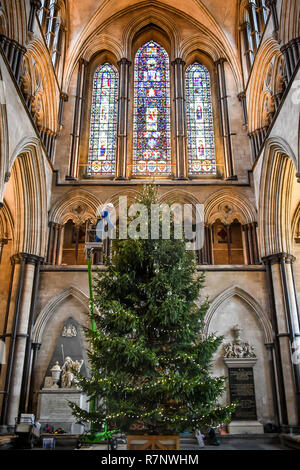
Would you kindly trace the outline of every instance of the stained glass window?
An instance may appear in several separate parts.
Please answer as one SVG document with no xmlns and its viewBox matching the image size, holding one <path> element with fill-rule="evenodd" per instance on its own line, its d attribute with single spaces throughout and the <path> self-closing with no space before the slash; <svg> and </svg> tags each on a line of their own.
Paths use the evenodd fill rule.
<svg viewBox="0 0 300 470">
<path fill-rule="evenodd" d="M 107 176 L 111 176 L 115 174 L 116 155 L 116 137 L 117 115 L 118 81 L 118 71 L 111 65 L 107 63 L 97 68 L 93 80 L 93 87 L 91 113 L 90 128 L 90 137 L 88 163 L 88 174 L 92 175 Z"/>
<path fill-rule="evenodd" d="M 214 141 L 214 132 L 213 117 L 211 95 L 211 87 L 210 74 L 206 67 L 198 63 L 195 63 L 186 69 L 186 102 L 187 124 L 188 150 L 188 166 L 190 175 L 212 175 L 216 174 L 215 146 Z"/>
<path fill-rule="evenodd" d="M 167 53 L 160 45 L 153 41 L 149 41 L 138 50 L 135 60 L 134 83 L 135 87 L 134 96 L 134 127 L 133 174 L 137 176 L 148 175 L 165 176 L 171 173 L 170 119 L 170 100 L 169 77 L 169 58 Z"/>
</svg>

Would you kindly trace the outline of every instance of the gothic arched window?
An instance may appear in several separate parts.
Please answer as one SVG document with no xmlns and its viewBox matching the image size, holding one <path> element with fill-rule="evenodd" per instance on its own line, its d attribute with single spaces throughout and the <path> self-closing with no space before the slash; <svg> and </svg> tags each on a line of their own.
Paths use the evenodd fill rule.
<svg viewBox="0 0 300 470">
<path fill-rule="evenodd" d="M 198 63 L 194 63 L 186 69 L 186 103 L 187 125 L 188 149 L 188 171 L 191 176 L 204 175 L 216 175 L 216 168 L 214 133 L 213 116 L 211 94 L 211 87 L 210 74 L 206 67 Z"/>
<path fill-rule="evenodd" d="M 136 176 L 166 176 L 171 174 L 171 155 L 170 132 L 170 96 L 169 73 L 169 58 L 167 53 L 160 45 L 153 41 L 149 41 L 138 50 L 135 60 L 134 83 L 134 131 L 133 164 L 132 173 Z"/>
<path fill-rule="evenodd" d="M 90 128 L 89 155 L 88 156 L 88 174 L 102 176 L 113 176 L 115 173 L 116 155 L 117 109 L 118 87 L 118 71 L 111 65 L 106 63 L 96 69 L 93 80 L 93 85 Z"/>
</svg>

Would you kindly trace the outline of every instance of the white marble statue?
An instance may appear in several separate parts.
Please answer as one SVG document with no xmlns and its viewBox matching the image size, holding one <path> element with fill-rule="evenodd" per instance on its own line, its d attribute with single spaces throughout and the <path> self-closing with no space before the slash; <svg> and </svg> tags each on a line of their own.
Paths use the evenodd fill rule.
<svg viewBox="0 0 300 470">
<path fill-rule="evenodd" d="M 61 388 L 69 388 L 76 387 L 77 385 L 76 377 L 74 375 L 75 372 L 80 372 L 80 370 L 82 366 L 84 361 L 83 360 L 79 361 L 74 361 L 70 358 L 72 357 L 67 356 L 63 365 L 61 369 Z"/>
</svg>

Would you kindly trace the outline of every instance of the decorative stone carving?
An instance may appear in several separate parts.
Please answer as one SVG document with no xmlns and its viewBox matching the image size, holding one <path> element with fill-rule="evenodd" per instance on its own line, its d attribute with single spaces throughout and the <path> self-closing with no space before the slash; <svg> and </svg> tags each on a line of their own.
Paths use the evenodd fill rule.
<svg viewBox="0 0 300 470">
<path fill-rule="evenodd" d="M 49 376 L 46 376 L 44 382 L 44 387 L 42 388 L 46 389 L 49 389 L 53 387 L 53 378 Z"/>
<path fill-rule="evenodd" d="M 79 361 L 78 360 L 74 361 L 68 356 L 67 356 L 61 370 L 61 388 L 76 388 L 77 386 L 77 382 L 74 374 L 75 372 L 79 373 L 84 361 L 83 360 Z"/>
<path fill-rule="evenodd" d="M 62 336 L 65 337 L 76 337 L 77 335 L 77 330 L 75 326 L 76 325 L 68 324 L 66 325 L 65 325 L 62 332 Z"/>
<path fill-rule="evenodd" d="M 247 342 L 241 340 L 240 337 L 241 328 L 237 325 L 234 325 L 232 329 L 233 336 L 234 338 L 232 342 L 224 344 L 224 358 L 255 358 L 256 356 L 254 352 L 254 347 Z"/>
<path fill-rule="evenodd" d="M 51 372 L 52 376 L 53 384 L 51 388 L 58 388 L 58 384 L 57 384 L 60 378 L 61 370 L 61 369 L 58 362 L 56 362 L 56 364 L 52 367 Z"/>
<path fill-rule="evenodd" d="M 270 91 L 267 91 L 265 95 L 264 103 L 263 108 L 263 117 L 264 123 L 267 127 L 271 122 L 275 111 L 275 106 L 274 99 Z"/>
<path fill-rule="evenodd" d="M 218 204 L 212 213 L 210 223 L 214 223 L 218 218 L 224 225 L 230 225 L 236 219 L 240 221 L 241 217 L 240 209 L 235 204 L 227 202 L 226 203 L 222 202 L 222 203 Z"/>
<path fill-rule="evenodd" d="M 273 71 L 273 65 L 274 64 L 270 63 L 267 70 L 265 81 L 265 88 L 269 89 L 270 91 L 271 82 Z"/>
</svg>

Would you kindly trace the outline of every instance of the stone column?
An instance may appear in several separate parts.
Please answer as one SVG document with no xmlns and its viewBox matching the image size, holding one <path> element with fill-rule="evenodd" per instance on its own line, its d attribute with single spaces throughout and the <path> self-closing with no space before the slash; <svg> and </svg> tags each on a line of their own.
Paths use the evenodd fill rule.
<svg viewBox="0 0 300 470">
<path fill-rule="evenodd" d="M 61 263 L 63 238 L 64 226 L 60 224 L 53 222 L 49 222 L 49 231 L 48 246 L 46 262 L 50 264 L 56 265 Z"/>
<path fill-rule="evenodd" d="M 256 9 L 256 4 L 255 0 L 248 0 L 248 4 L 246 6 L 247 10 L 248 9 L 250 21 L 251 29 L 251 36 L 252 36 L 254 52 L 256 52 L 258 48 L 260 40 L 259 30 L 258 25 Z"/>
<path fill-rule="evenodd" d="M 243 248 L 245 261 L 248 265 L 252 264 L 251 261 L 250 248 L 249 244 L 248 229 L 248 224 L 244 224 L 246 225 L 242 225 L 242 230 Z"/>
<path fill-rule="evenodd" d="M 115 176 L 117 180 L 122 180 L 126 179 L 127 169 L 127 148 L 128 126 L 128 115 L 129 93 L 129 69 L 131 62 L 125 58 L 123 58 L 118 62 L 119 68 L 119 86 L 118 109 L 117 141 L 116 171 L 116 175 Z"/>
<path fill-rule="evenodd" d="M 219 110 L 220 114 L 221 129 L 221 133 L 223 138 L 225 159 L 225 175 L 227 180 L 237 180 L 237 176 L 234 175 L 232 147 L 230 125 L 227 96 L 226 80 L 225 73 L 224 63 L 227 59 L 221 58 L 215 64 L 217 68 L 218 95 Z"/>
<path fill-rule="evenodd" d="M 8 296 L 6 305 L 6 309 L 4 322 L 3 331 L 1 337 L 0 337 L 2 341 L 4 341 L 6 347 L 6 342 L 7 340 L 10 336 L 10 334 L 7 334 L 8 326 L 9 315 L 10 305 L 12 295 L 12 291 L 14 282 L 14 278 L 15 264 L 13 258 L 11 258 L 11 270 L 9 288 L 8 292 Z M 2 372 L 2 364 L 0 364 L 0 376 Z"/>
<path fill-rule="evenodd" d="M 0 239 L 0 265 L 1 263 L 1 262 L 3 250 L 4 245 L 7 245 L 8 241 L 8 238 L 4 238 Z"/>
<path fill-rule="evenodd" d="M 279 427 L 280 423 L 279 407 L 277 394 L 276 379 L 276 369 L 275 360 L 274 347 L 274 343 L 266 343 L 265 346 L 267 350 L 270 374 L 272 391 L 273 405 L 274 415 L 274 419 L 276 427 Z"/>
<path fill-rule="evenodd" d="M 250 34 L 251 28 L 250 30 L 250 25 L 247 21 L 241 25 L 240 29 L 241 29 L 244 40 L 244 44 L 246 60 L 248 71 L 249 73 L 251 69 L 254 59 L 252 37 Z"/>
<path fill-rule="evenodd" d="M 177 179 L 187 179 L 188 172 L 188 168 L 186 150 L 186 121 L 185 98 L 185 80 L 184 69 L 185 63 L 180 57 L 171 62 L 174 70 L 174 86 L 175 118 L 175 128 L 176 156 L 176 175 Z"/>
<path fill-rule="evenodd" d="M 73 126 L 73 130 L 71 136 L 71 149 L 70 160 L 69 173 L 66 177 L 66 180 L 73 180 L 77 179 L 78 172 L 79 154 L 80 139 L 81 135 L 83 112 L 84 108 L 83 103 L 85 91 L 86 79 L 86 75 L 87 61 L 81 58 L 79 61 L 78 67 L 77 86 L 76 91 L 75 104 Z"/>
<path fill-rule="evenodd" d="M 9 307 L 8 324 L 8 328 L 10 339 L 9 351 L 6 371 L 5 390 L 2 408 L 1 421 L 2 428 L 8 426 L 8 429 L 13 428 L 18 413 L 24 366 L 24 361 L 26 353 L 26 345 L 28 337 L 28 328 L 33 298 L 33 289 L 36 267 L 40 259 L 38 256 L 25 253 L 21 253 L 11 257 L 14 264 L 12 286 Z"/>
<path fill-rule="evenodd" d="M 275 32 L 277 32 L 279 28 L 279 24 L 277 10 L 277 0 L 266 0 L 266 6 L 270 9 L 272 17 L 274 29 Z"/>
<path fill-rule="evenodd" d="M 274 348 L 276 363 L 277 378 L 281 425 L 299 425 L 300 409 L 300 370 L 299 365 L 293 363 L 292 356 L 292 346 L 295 340 L 299 335 L 299 315 L 296 298 L 296 293 L 292 273 L 292 264 L 294 257 L 285 253 L 279 253 L 262 258 L 266 266 L 267 276 L 267 283 L 270 303 L 270 307 L 272 323 L 275 336 Z"/>
<path fill-rule="evenodd" d="M 203 247 L 199 252 L 199 264 L 209 265 L 213 264 L 212 259 L 212 230 L 211 225 L 205 225 L 204 230 L 204 243 Z"/>
<path fill-rule="evenodd" d="M 0 44 L 5 54 L 10 66 L 12 72 L 17 82 L 19 82 L 21 65 L 23 57 L 26 52 L 26 48 L 21 45 L 16 41 L 9 38 L 3 35 L 0 35 Z"/>
<path fill-rule="evenodd" d="M 263 32 L 267 21 L 268 15 L 266 3 L 266 0 L 260 0 L 259 3 L 259 7 L 258 5 L 257 11 L 259 23 L 259 28 L 261 35 Z"/>
<path fill-rule="evenodd" d="M 28 31 L 33 33 L 33 28 L 34 24 L 35 16 L 37 12 L 41 7 L 42 5 L 41 0 L 30 0 L 30 10 L 28 24 Z"/>
<path fill-rule="evenodd" d="M 68 95 L 65 93 L 61 93 L 60 95 L 59 112 L 58 119 L 58 123 L 61 127 L 62 125 L 63 114 L 64 108 L 64 103 L 68 101 Z"/>
<path fill-rule="evenodd" d="M 252 223 L 246 224 L 242 226 L 243 234 L 243 242 L 244 250 L 246 261 L 248 265 L 260 264 L 259 251 L 258 249 L 257 234 L 256 228 L 258 223 L 254 222 Z"/>
<path fill-rule="evenodd" d="M 299 60 L 300 54 L 300 37 L 299 37 L 289 41 L 287 44 L 283 45 L 280 49 L 283 54 L 285 58 L 287 77 L 287 81 L 288 83 L 291 79 L 296 67 Z"/>
<path fill-rule="evenodd" d="M 54 227 L 54 222 L 50 221 L 48 225 L 49 229 L 48 236 L 48 246 L 47 251 L 46 262 L 47 264 L 51 264 L 53 248 Z"/>
<path fill-rule="evenodd" d="M 28 386 L 30 375 L 31 356 L 32 348 L 32 334 L 33 328 L 36 309 L 36 305 L 39 287 L 41 258 L 37 258 L 33 260 L 35 266 L 31 300 L 30 310 L 28 322 L 27 333 L 26 345 L 25 350 L 24 365 L 22 377 L 21 392 L 20 397 L 19 410 L 19 414 L 26 412 L 27 408 L 27 398 Z"/>
<path fill-rule="evenodd" d="M 242 103 L 243 115 L 244 121 L 243 126 L 245 126 L 245 128 L 248 124 L 248 116 L 246 100 L 246 94 L 244 91 L 238 94 L 239 101 Z"/>
<path fill-rule="evenodd" d="M 253 222 L 249 225 L 251 226 L 252 236 L 253 245 L 254 259 L 254 264 L 261 264 L 259 249 L 258 245 L 257 230 L 257 222 Z"/>
<path fill-rule="evenodd" d="M 57 23 L 58 17 L 58 13 L 60 9 L 60 2 L 57 0 L 53 0 L 49 7 L 49 19 L 47 25 L 46 40 L 48 47 L 49 51 L 51 51 L 52 50 L 55 36 L 55 31 Z"/>
<path fill-rule="evenodd" d="M 205 225 L 204 228 L 204 234 L 203 247 L 199 250 L 197 252 L 197 256 L 198 264 L 203 265 L 209 265 L 213 264 L 212 261 L 212 243 L 211 236 L 212 238 L 211 231 L 211 225 Z"/>
<path fill-rule="evenodd" d="M 41 128 L 40 132 L 41 138 L 46 150 L 49 157 L 51 161 L 52 161 L 54 150 L 55 140 L 57 136 L 57 134 L 50 129 Z"/>
<path fill-rule="evenodd" d="M 35 369 L 38 353 L 40 349 L 41 345 L 41 343 L 33 343 L 31 344 L 33 353 L 32 354 L 31 368 L 30 381 L 28 401 L 27 412 L 32 414 L 33 410 L 33 398 L 34 394 L 35 374 Z"/>
<path fill-rule="evenodd" d="M 61 265 L 62 261 L 63 248 L 64 236 L 64 225 L 58 225 L 58 230 L 56 252 L 55 264 L 57 265 Z"/>
</svg>

